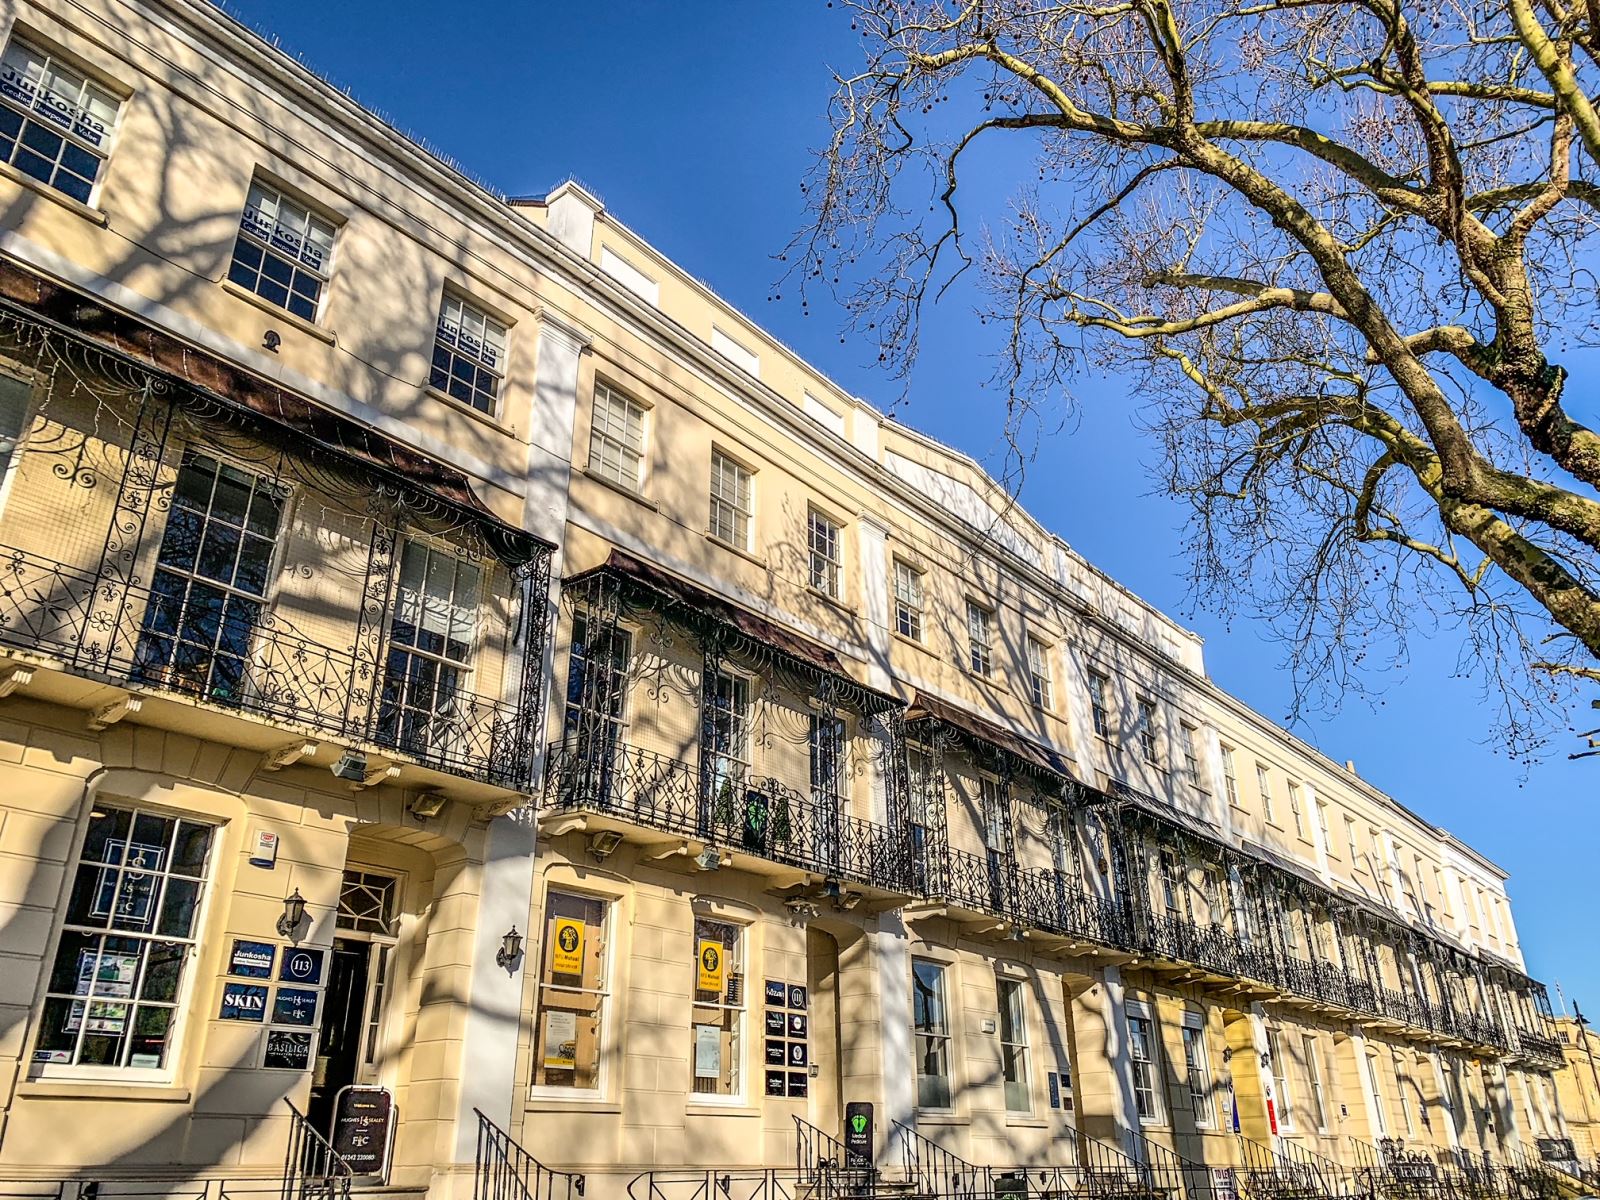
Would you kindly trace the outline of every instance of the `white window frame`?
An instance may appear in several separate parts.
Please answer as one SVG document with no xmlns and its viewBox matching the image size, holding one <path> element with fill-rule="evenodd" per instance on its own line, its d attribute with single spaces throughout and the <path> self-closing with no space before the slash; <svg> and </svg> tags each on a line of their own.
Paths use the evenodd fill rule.
<svg viewBox="0 0 1600 1200">
<path fill-rule="evenodd" d="M 175 877 L 198 880 L 191 931 L 185 936 L 119 930 L 110 926 L 68 925 L 68 899 L 57 911 L 49 953 L 43 960 L 32 1035 L 26 1040 L 27 1057 L 22 1066 L 26 1078 L 42 1080 L 113 1081 L 119 1085 L 162 1084 L 177 1079 L 195 986 L 199 945 L 206 928 L 214 872 L 222 851 L 224 823 L 212 817 L 114 798 L 89 803 L 77 829 L 71 866 L 66 876 L 66 893 L 69 898 L 81 867 L 101 868 L 100 891 L 104 891 L 104 871 L 112 871 L 112 898 L 120 893 L 138 817 L 143 813 L 159 819 L 208 827 L 211 835 L 200 875 Z M 75 993 L 52 992 L 49 987 L 65 937 L 75 931 L 97 937 L 184 946 L 180 982 L 172 1000 L 152 1002 L 171 1011 L 166 1064 L 158 1068 L 93 1064 L 44 1062 L 35 1057 L 49 999 L 79 1000 Z M 85 862 L 83 858 L 95 810 L 101 807 L 128 813 L 128 831 L 118 864 Z M 142 977 L 129 985 L 130 996 L 100 1001 L 85 997 L 73 1054 L 80 1052 L 93 1003 L 126 1003 L 126 1021 L 135 1020 L 144 981 Z M 160 893 L 151 900 L 153 908 L 165 903 L 166 883 L 173 878 L 170 859 L 159 869 L 163 881 Z M 94 960 L 96 975 L 106 947 L 103 940 Z M 131 1037 L 121 1053 L 127 1057 L 131 1049 Z"/>
<path fill-rule="evenodd" d="M 1367 1071 L 1367 1086 L 1371 1095 L 1377 1137 L 1385 1139 L 1388 1135 L 1388 1123 L 1376 1063 L 1377 1053 L 1369 1053 L 1365 1055 Z"/>
<path fill-rule="evenodd" d="M 900 558 L 893 558 L 892 563 L 892 582 L 895 607 L 895 631 L 898 635 L 918 643 L 923 641 L 923 614 L 925 603 L 923 572 Z"/>
<path fill-rule="evenodd" d="M 634 492 L 643 490 L 649 408 L 626 393 L 607 383 L 597 381 L 594 388 L 591 409 L 590 447 L 587 470 L 600 478 Z M 626 469 L 631 461 L 631 473 Z"/>
<path fill-rule="evenodd" d="M 1192 788 L 1204 794 L 1205 790 L 1202 783 L 1199 752 L 1197 740 L 1198 728 L 1187 721 L 1180 721 L 1181 748 L 1184 758 L 1184 772 L 1185 778 Z"/>
<path fill-rule="evenodd" d="M 1001 1075 L 1007 1113 L 1030 1114 L 1033 1110 L 1033 1096 L 1030 1065 L 1031 1056 L 1028 1033 L 1027 981 L 1000 974 L 997 978 L 997 1007 L 999 1015 L 997 1030 L 1001 1053 Z M 1013 1089 L 1019 1090 L 1025 1102 L 1019 1107 L 1013 1103 Z M 1014 1062 L 1019 1078 L 1015 1080 L 1007 1078 L 1008 1066 Z M 1008 1011 L 1007 996 L 1015 1000 L 1014 1008 Z M 1007 1039 L 1008 1025 L 1011 1038 Z M 1013 1052 L 1008 1059 L 1007 1050 Z"/>
<path fill-rule="evenodd" d="M 1279 1131 L 1291 1133 L 1295 1131 L 1294 1108 L 1287 1060 L 1283 1053 L 1279 1031 L 1270 1027 L 1267 1031 L 1269 1066 L 1272 1075 L 1275 1107 Z"/>
<path fill-rule="evenodd" d="M 954 1079 L 953 1037 L 951 1028 L 948 980 L 949 964 L 935 959 L 914 956 L 911 960 L 913 1006 L 911 1014 L 912 1035 L 913 1074 L 917 1092 L 917 1106 L 920 1111 L 947 1112 L 953 1109 L 957 1092 Z M 941 1019 L 938 1025 L 918 1026 L 915 1017 L 914 997 L 917 984 L 917 969 L 920 964 L 929 967 L 935 972 L 935 994 Z M 921 1082 L 923 1078 L 934 1079 L 942 1078 L 947 1094 L 947 1104 L 924 1107 L 921 1103 Z M 925 1059 L 918 1042 L 924 1039 L 930 1041 L 938 1052 L 935 1056 L 942 1064 L 942 1075 L 926 1074 L 921 1070 Z"/>
<path fill-rule="evenodd" d="M 1302 1044 L 1305 1057 L 1309 1096 L 1316 1130 L 1320 1133 L 1329 1132 L 1327 1098 L 1325 1093 L 1320 1048 L 1314 1035 L 1307 1033 L 1302 1035 Z"/>
<path fill-rule="evenodd" d="M 473 382 L 467 386 L 468 397 L 456 396 L 450 388 L 459 380 L 453 369 L 440 368 L 437 361 L 430 360 L 429 388 L 455 402 L 493 418 L 500 416 L 509 350 L 510 326 L 489 310 L 454 290 L 446 289 L 442 295 L 433 346 L 433 360 L 443 351 L 453 363 L 458 359 L 470 365 L 474 372 Z M 443 385 L 435 379 L 435 371 L 444 375 Z M 485 389 L 482 375 L 493 385 Z M 478 401 L 480 396 L 488 401 L 488 407 Z"/>
<path fill-rule="evenodd" d="M 599 1020 L 596 1040 L 597 1056 L 596 1084 L 594 1088 L 567 1087 L 529 1082 L 528 1096 L 535 1099 L 555 1099 L 568 1098 L 597 1099 L 605 1096 L 609 1083 L 613 1014 L 615 973 L 617 952 L 615 930 L 618 897 L 553 883 L 546 891 L 541 912 L 541 926 L 548 926 L 551 894 L 561 894 L 602 904 L 602 926 L 605 938 L 605 952 L 601 972 L 603 986 L 596 990 L 544 983 L 543 947 L 536 969 L 537 973 L 534 985 L 534 1026 L 529 1075 L 537 1068 L 541 1031 L 545 1010 L 543 998 L 546 989 L 569 993 L 590 993 L 599 997 Z"/>
<path fill-rule="evenodd" d="M 754 472 L 742 462 L 724 451 L 713 448 L 710 475 L 708 532 L 713 539 L 743 552 L 749 553 L 754 524 L 754 507 L 755 501 Z"/>
<path fill-rule="evenodd" d="M 966 669 L 971 673 L 985 679 L 992 678 L 994 669 L 993 644 L 994 611 L 968 597 L 966 604 L 966 618 L 967 640 Z"/>
<path fill-rule="evenodd" d="M 1131 1090 L 1134 1096 L 1139 1122 L 1144 1127 L 1165 1125 L 1159 1039 L 1150 1007 L 1138 1002 L 1131 1002 L 1126 1005 L 1125 1016 L 1128 1032 L 1128 1043 Z"/>
<path fill-rule="evenodd" d="M 1107 690 L 1110 680 L 1106 674 L 1091 669 L 1088 673 L 1088 691 L 1090 700 L 1092 733 L 1097 737 L 1109 743 L 1113 740 L 1114 730 L 1107 698 Z"/>
<path fill-rule="evenodd" d="M 1026 651 L 1032 704 L 1043 711 L 1053 711 L 1053 675 L 1050 665 L 1050 645 L 1029 633 L 1026 637 Z"/>
<path fill-rule="evenodd" d="M 440 707 L 426 708 L 416 704 L 410 672 L 395 682 L 403 698 L 395 705 L 396 727 L 392 741 L 377 740 L 403 751 L 414 751 L 418 745 L 400 730 L 419 718 L 427 728 L 425 751 L 446 751 L 467 734 L 463 726 L 446 711 L 453 703 L 467 710 L 474 704 L 474 688 L 487 601 L 492 581 L 490 560 L 475 563 L 432 537 L 411 535 L 400 538 L 394 557 L 394 586 L 388 616 L 383 663 L 383 680 L 386 685 L 393 679 L 389 664 L 395 655 L 435 665 L 441 678 L 446 671 L 455 673 L 453 698 Z M 401 612 L 401 580 L 406 554 L 414 547 L 425 556 L 422 577 L 423 584 L 421 613 L 427 614 L 429 567 L 436 556 L 451 562 L 456 569 L 455 581 L 459 581 L 461 568 L 469 568 L 477 574 L 477 596 L 474 604 L 461 606 L 460 611 L 470 613 L 470 631 L 461 658 L 424 648 L 421 644 L 396 641 L 394 625 Z M 387 703 L 380 697 L 380 710 Z"/>
<path fill-rule="evenodd" d="M 1257 761 L 1256 767 L 1258 786 L 1258 793 L 1262 806 L 1262 815 L 1266 823 L 1276 825 L 1276 816 L 1274 810 L 1271 784 L 1270 767 L 1266 764 Z"/>
<path fill-rule="evenodd" d="M 1162 903 L 1167 914 L 1175 918 L 1181 918 L 1183 914 L 1183 894 L 1187 873 L 1185 863 L 1176 850 L 1170 847 L 1162 847 L 1156 852 L 1155 866 Z"/>
<path fill-rule="evenodd" d="M 4 59 L 10 60 L 16 51 L 32 55 L 39 69 L 37 78 L 14 76 L 7 61 L 0 65 L 0 102 L 22 119 L 10 153 L 2 161 L 30 180 L 84 206 L 93 206 L 99 198 L 126 98 L 74 63 L 70 63 L 38 41 L 14 29 L 4 49 Z M 51 179 L 44 180 L 14 161 L 24 149 L 42 161 L 47 156 L 23 141 L 30 124 L 63 141 L 52 159 Z M 84 175 L 66 166 L 63 161 L 69 146 L 96 160 L 96 170 L 86 196 L 79 197 L 59 186 L 55 179 L 63 172 L 81 181 Z M 68 108 L 72 113 L 70 128 L 58 122 Z M 48 76 L 54 85 L 42 94 L 38 84 Z M 77 81 L 71 97 L 61 86 L 70 79 Z M 110 109 L 109 114 L 94 114 L 96 103 Z M 57 99 L 59 104 L 46 103 L 48 96 Z"/>
<path fill-rule="evenodd" d="M 693 925 L 691 968 L 689 1055 L 691 1080 L 688 1095 L 689 1104 L 741 1106 L 746 1102 L 747 1083 L 750 1072 L 749 1007 L 749 927 L 741 922 L 703 916 L 696 912 Z M 735 1062 L 731 1069 L 736 1085 L 730 1093 L 695 1091 L 694 1069 L 696 1026 L 693 1013 L 698 1009 L 734 1014 L 733 1043 L 735 1050 Z M 726 975 L 721 999 L 713 1002 L 703 1001 L 697 987 L 698 957 L 702 924 L 732 931 L 734 944 L 733 962 L 725 964 Z M 736 974 L 742 978 L 737 1003 L 728 1003 L 726 998 L 731 980 Z"/>
<path fill-rule="evenodd" d="M 1215 1126 L 1214 1086 L 1210 1072 L 1203 1016 L 1197 1013 L 1185 1012 L 1181 1029 L 1184 1049 L 1187 1087 L 1196 1128 L 1209 1129 Z"/>
<path fill-rule="evenodd" d="M 320 210 L 258 173 L 251 180 L 230 254 L 227 278 L 236 286 L 296 319 L 316 324 L 323 314 L 335 259 L 340 225 Z M 240 243 L 247 242 L 264 255 L 271 254 L 286 263 L 296 275 L 302 271 L 317 281 L 316 302 L 309 317 L 290 308 L 286 300 L 297 294 L 290 284 L 283 304 L 262 293 L 259 281 L 265 276 L 264 261 L 253 268 L 244 263 L 245 272 L 255 271 L 256 283 L 248 284 L 233 277 Z M 252 202 L 259 191 L 263 199 L 270 197 L 277 204 L 271 230 L 266 229 L 262 223 L 250 224 L 250 213 L 259 206 Z M 325 235 L 326 249 L 317 251 L 317 262 L 307 259 L 307 245 L 313 241 L 308 235 L 319 231 Z M 304 229 L 297 231 L 283 224 L 281 218 L 287 205 L 304 217 Z M 275 240 L 279 232 L 299 239 L 301 249 L 295 253 Z"/>
<path fill-rule="evenodd" d="M 1161 758 L 1159 739 L 1157 728 L 1158 710 L 1156 702 L 1149 697 L 1139 696 L 1136 700 L 1136 730 L 1141 756 L 1146 764 L 1152 767 L 1158 772 L 1164 772 Z"/>
<path fill-rule="evenodd" d="M 1408 1139 L 1416 1136 L 1416 1125 L 1412 1110 L 1412 1094 L 1417 1091 L 1411 1066 L 1403 1065 L 1400 1053 L 1391 1049 L 1392 1067 L 1396 1083 L 1397 1095 Z"/>
<path fill-rule="evenodd" d="M 739 790 L 753 769 L 752 732 L 755 687 L 753 678 L 741 672 L 722 667 L 712 681 L 713 695 L 720 699 L 724 692 L 729 700 L 725 710 L 729 733 L 729 748 L 725 751 L 706 751 L 713 755 L 712 769 L 713 797 L 718 781 L 730 779 Z"/>
<path fill-rule="evenodd" d="M 807 521 L 808 583 L 810 587 L 831 599 L 840 599 L 842 588 L 843 526 L 826 513 L 813 505 L 808 507 Z"/>
<path fill-rule="evenodd" d="M 1307 837 L 1307 831 L 1302 804 L 1301 785 L 1295 779 L 1287 779 L 1287 796 L 1292 818 L 1294 830 L 1297 836 L 1303 839 Z"/>
<path fill-rule="evenodd" d="M 38 408 L 34 390 L 34 375 L 10 362 L 0 363 L 0 390 L 10 387 L 19 388 L 21 404 L 19 424 L 14 435 L 0 428 L 0 515 L 6 509 Z"/>
</svg>

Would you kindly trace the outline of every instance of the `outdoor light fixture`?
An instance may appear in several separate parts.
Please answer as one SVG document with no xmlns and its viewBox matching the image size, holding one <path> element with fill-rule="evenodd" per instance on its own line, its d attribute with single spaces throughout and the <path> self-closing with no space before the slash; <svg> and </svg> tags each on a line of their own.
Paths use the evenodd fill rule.
<svg viewBox="0 0 1600 1200">
<path fill-rule="evenodd" d="M 702 871 L 711 871 L 719 869 L 721 865 L 721 854 L 714 846 L 706 846 L 700 853 L 696 855 L 693 861 L 698 869 Z"/>
<path fill-rule="evenodd" d="M 329 769 L 338 778 L 354 782 L 365 782 L 368 767 L 366 755 L 358 750 L 348 748 L 343 751 L 338 759 Z"/>
<path fill-rule="evenodd" d="M 417 795 L 410 805 L 409 810 L 411 814 L 421 820 L 429 820 L 437 816 L 442 810 L 447 802 L 447 797 L 440 793 L 434 792 L 424 792 Z"/>
<path fill-rule="evenodd" d="M 284 911 L 277 921 L 276 929 L 280 936 L 289 937 L 297 930 L 305 914 L 306 902 L 297 887 L 284 901 Z"/>
<path fill-rule="evenodd" d="M 510 969 L 521 954 L 523 939 L 514 925 L 510 931 L 505 934 L 496 955 L 496 964 L 502 968 Z"/>
<path fill-rule="evenodd" d="M 588 840 L 587 851 L 597 862 L 603 862 L 619 847 L 623 840 L 622 834 L 615 830 L 601 830 L 592 834 Z"/>
</svg>

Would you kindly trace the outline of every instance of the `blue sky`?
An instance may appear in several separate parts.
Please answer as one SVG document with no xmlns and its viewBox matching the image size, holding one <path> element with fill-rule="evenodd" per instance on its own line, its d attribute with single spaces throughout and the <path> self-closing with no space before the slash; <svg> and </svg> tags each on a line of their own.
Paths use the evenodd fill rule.
<svg viewBox="0 0 1600 1200">
<path fill-rule="evenodd" d="M 566 177 L 580 178 L 622 220 L 855 393 L 884 404 L 901 393 L 861 344 L 840 344 L 836 316 L 817 303 L 805 318 L 791 295 L 769 302 L 781 269 L 775 257 L 804 218 L 799 180 L 823 137 L 830 65 L 849 67 L 857 53 L 847 19 L 823 0 L 677 4 L 639 0 L 606 4 L 425 5 L 405 0 L 232 0 L 230 8 L 403 127 L 428 139 L 498 188 L 513 194 L 542 194 Z M 1355 703 L 1335 717 L 1307 721 L 1294 731 L 1338 761 L 1355 759 L 1360 774 L 1510 870 L 1513 903 L 1530 972 L 1600 1011 L 1599 827 L 1600 763 L 1554 760 L 1526 774 L 1485 743 L 1488 717 L 1473 683 L 1455 678 L 1455 644 L 1415 644 L 1407 670 L 1391 679 L 1378 708 Z M 1290 701 L 1279 650 L 1246 621 L 1227 628 L 1206 613 L 1186 614 L 1177 532 L 1184 514 L 1153 490 L 1153 448 L 1135 429 L 1137 408 L 1116 378 L 1083 385 L 1081 416 L 1041 446 L 1022 497 L 1028 508 L 1093 562 L 1203 635 L 1212 678 L 1269 717 L 1281 719 Z M 902 419 L 998 465 L 1000 400 L 983 389 L 995 343 L 959 297 L 934 311 Z M 1004 183 L 1007 160 L 993 156 L 978 163 L 993 186 Z"/>
</svg>

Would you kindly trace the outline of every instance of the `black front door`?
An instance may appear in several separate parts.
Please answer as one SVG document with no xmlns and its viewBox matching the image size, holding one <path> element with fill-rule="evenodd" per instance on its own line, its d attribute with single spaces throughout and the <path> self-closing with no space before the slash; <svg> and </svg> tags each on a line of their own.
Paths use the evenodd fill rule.
<svg viewBox="0 0 1600 1200">
<path fill-rule="evenodd" d="M 308 1116 L 312 1126 L 325 1136 L 329 1135 L 335 1098 L 339 1090 L 355 1082 L 365 1024 L 371 942 L 337 939 L 333 943 L 315 1075 L 310 1099 Z"/>
</svg>

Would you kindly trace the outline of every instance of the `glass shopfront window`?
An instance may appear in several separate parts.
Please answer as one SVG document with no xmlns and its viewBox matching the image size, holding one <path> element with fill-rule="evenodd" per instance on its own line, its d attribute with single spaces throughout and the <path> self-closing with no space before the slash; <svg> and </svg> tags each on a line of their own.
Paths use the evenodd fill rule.
<svg viewBox="0 0 1600 1200">
<path fill-rule="evenodd" d="M 692 1092 L 698 1095 L 736 1097 L 742 1094 L 746 980 L 743 960 L 742 929 L 739 925 L 697 918 L 694 931 L 693 996 L 690 1055 Z"/>
<path fill-rule="evenodd" d="M 608 903 L 602 899 L 552 890 L 547 897 L 543 931 L 532 1083 L 539 1087 L 599 1092 L 601 1085 L 601 1063 L 604 1041 L 604 1024 L 609 1003 Z"/>
<path fill-rule="evenodd" d="M 51 1067 L 84 1067 L 156 1073 L 170 1070 L 176 1040 L 179 1006 L 195 941 L 200 904 L 214 833 L 212 825 L 138 809 L 96 805 L 80 852 L 62 931 L 51 969 L 32 1061 L 46 1074 Z"/>
</svg>

